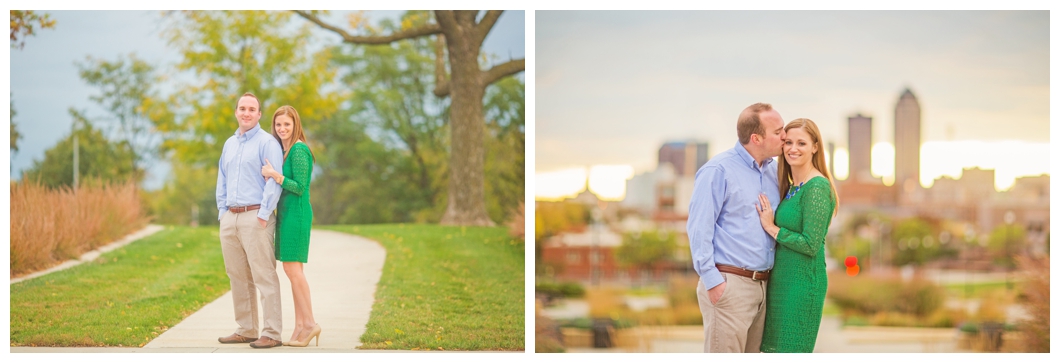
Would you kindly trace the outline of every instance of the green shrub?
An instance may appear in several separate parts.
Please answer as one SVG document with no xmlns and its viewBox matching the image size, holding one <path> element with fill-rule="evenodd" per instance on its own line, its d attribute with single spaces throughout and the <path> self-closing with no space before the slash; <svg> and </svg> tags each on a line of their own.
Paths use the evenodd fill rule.
<svg viewBox="0 0 1060 363">
<path fill-rule="evenodd" d="M 584 297 L 586 292 L 585 288 L 577 283 L 570 282 L 559 284 L 558 289 L 561 294 L 566 297 L 571 298 L 577 298 Z"/>
<path fill-rule="evenodd" d="M 829 277 L 829 285 L 828 296 L 840 309 L 872 316 L 882 312 L 891 312 L 907 314 L 919 317 L 925 317 L 933 313 L 941 307 L 944 301 L 945 293 L 944 289 L 930 282 L 919 280 L 904 282 L 895 278 L 879 278 L 864 276 L 851 277 L 846 275 L 834 275 Z"/>
<path fill-rule="evenodd" d="M 967 321 L 958 326 L 958 330 L 965 333 L 977 334 L 979 331 L 979 326 L 976 322 Z"/>
<path fill-rule="evenodd" d="M 535 291 L 541 293 L 553 296 L 561 296 L 569 298 L 577 298 L 584 297 L 586 292 L 585 288 L 578 283 L 570 282 L 560 283 L 556 284 L 544 282 L 540 282 L 535 285 Z"/>
<path fill-rule="evenodd" d="M 871 325 L 882 326 L 894 326 L 898 327 L 911 326 L 918 326 L 916 317 L 912 315 L 904 313 L 884 311 L 881 311 L 876 314 L 870 319 Z"/>
<path fill-rule="evenodd" d="M 967 319 L 967 313 L 961 309 L 947 309 L 940 309 L 929 315 L 926 320 L 925 326 L 930 327 L 945 328 L 958 326 L 958 322 Z"/>
<path fill-rule="evenodd" d="M 565 319 L 557 321 L 561 327 L 568 328 L 592 329 L 593 324 L 593 320 L 589 318 L 579 317 L 581 318 Z M 637 325 L 635 322 L 629 319 L 621 318 L 611 320 L 615 329 L 629 328 Z"/>
<path fill-rule="evenodd" d="M 567 319 L 558 320 L 560 327 L 571 328 L 587 329 L 591 329 L 592 325 L 592 320 L 584 317 L 579 318 Z"/>
</svg>

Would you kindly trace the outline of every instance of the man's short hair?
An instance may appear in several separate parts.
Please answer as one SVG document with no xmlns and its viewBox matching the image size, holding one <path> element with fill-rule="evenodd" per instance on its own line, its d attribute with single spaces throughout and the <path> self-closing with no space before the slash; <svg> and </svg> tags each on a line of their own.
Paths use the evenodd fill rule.
<svg viewBox="0 0 1060 363">
<path fill-rule="evenodd" d="M 238 98 L 240 99 L 244 97 L 250 97 L 255 99 L 255 100 L 259 105 L 258 110 L 260 114 L 261 110 L 261 103 L 259 99 L 252 93 L 251 92 L 247 92 Z"/>
<path fill-rule="evenodd" d="M 765 137 L 765 131 L 761 123 L 759 114 L 764 111 L 772 111 L 772 106 L 767 103 L 756 103 L 746 108 L 740 115 L 737 127 L 738 137 L 741 144 L 749 144 L 752 134 L 757 134 Z"/>
</svg>

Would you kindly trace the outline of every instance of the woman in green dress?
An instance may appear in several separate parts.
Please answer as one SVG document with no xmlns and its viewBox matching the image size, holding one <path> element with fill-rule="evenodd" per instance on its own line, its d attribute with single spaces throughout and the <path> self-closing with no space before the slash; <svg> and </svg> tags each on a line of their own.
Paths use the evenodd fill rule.
<svg viewBox="0 0 1060 363">
<path fill-rule="evenodd" d="M 292 106 L 286 105 L 279 108 L 273 115 L 273 135 L 282 145 L 284 152 L 284 162 L 282 166 L 282 173 L 276 171 L 267 160 L 261 174 L 266 178 L 272 178 L 283 188 L 278 202 L 275 244 L 275 256 L 277 260 L 282 261 L 284 270 L 291 283 L 295 312 L 296 325 L 291 338 L 284 345 L 305 347 L 314 336 L 318 346 L 321 329 L 315 320 L 312 311 L 309 286 L 303 272 L 303 264 L 307 263 L 311 227 L 313 216 L 310 200 L 309 186 L 314 157 L 306 142 L 305 134 L 297 111 Z"/>
<path fill-rule="evenodd" d="M 820 325 L 823 306 L 828 284 L 824 256 L 825 235 L 838 205 L 838 198 L 824 158 L 820 133 L 814 122 L 800 117 L 785 126 L 786 137 L 783 148 L 782 161 L 778 167 L 780 192 L 783 197 L 776 211 L 775 220 L 767 197 L 760 196 L 759 212 L 762 226 L 777 242 L 774 265 L 767 288 L 765 324 L 761 346 L 761 352 L 813 352 Z"/>
</svg>

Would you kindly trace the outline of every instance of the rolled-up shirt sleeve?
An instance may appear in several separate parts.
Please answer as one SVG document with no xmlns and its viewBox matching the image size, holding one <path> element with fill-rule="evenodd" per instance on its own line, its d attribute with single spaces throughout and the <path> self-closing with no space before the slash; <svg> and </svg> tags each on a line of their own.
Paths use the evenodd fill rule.
<svg viewBox="0 0 1060 363">
<path fill-rule="evenodd" d="M 718 218 L 725 200 L 726 187 L 721 168 L 714 166 L 707 166 L 700 169 L 696 174 L 687 223 L 687 230 L 694 268 L 706 288 L 713 288 L 724 281 L 714 263 L 714 246 L 715 230 Z"/>
<path fill-rule="evenodd" d="M 267 221 L 272 213 L 276 208 L 280 194 L 282 191 L 280 185 L 274 179 L 270 178 L 265 183 L 262 200 L 257 214 L 258 218 Z M 276 171 L 283 171 L 283 152 L 278 142 L 272 140 L 264 143 L 261 164 L 264 165 L 266 158 Z"/>
</svg>

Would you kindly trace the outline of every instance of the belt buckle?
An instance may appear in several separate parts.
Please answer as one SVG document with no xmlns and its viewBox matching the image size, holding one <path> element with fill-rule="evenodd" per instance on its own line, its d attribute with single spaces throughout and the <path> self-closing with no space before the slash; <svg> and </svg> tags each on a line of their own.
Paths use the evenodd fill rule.
<svg viewBox="0 0 1060 363">
<path fill-rule="evenodd" d="M 752 281 L 761 281 L 756 277 L 759 272 L 760 271 L 752 271 L 752 277 L 751 275 Z"/>
</svg>

